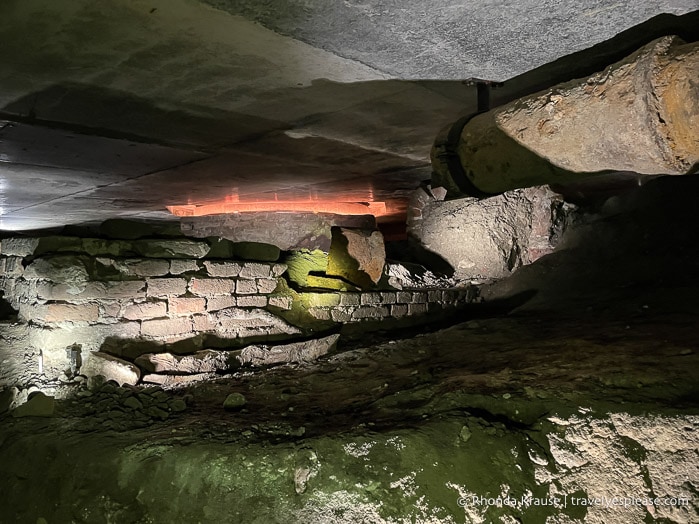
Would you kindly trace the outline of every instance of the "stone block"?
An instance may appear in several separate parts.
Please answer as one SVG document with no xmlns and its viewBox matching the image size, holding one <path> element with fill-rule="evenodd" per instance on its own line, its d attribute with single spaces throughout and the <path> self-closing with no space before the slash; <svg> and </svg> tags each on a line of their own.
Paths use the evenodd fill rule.
<svg viewBox="0 0 699 524">
<path fill-rule="evenodd" d="M 396 303 L 396 299 L 397 297 L 395 292 L 382 292 L 380 293 L 381 297 L 381 303 L 384 304 L 392 304 Z"/>
<path fill-rule="evenodd" d="M 141 327 L 141 332 L 143 336 L 152 337 L 172 337 L 189 333 L 191 333 L 193 328 L 191 318 L 183 317 L 158 320 L 147 320 L 142 322 Z"/>
<path fill-rule="evenodd" d="M 413 301 L 413 294 L 410 292 L 404 291 L 400 291 L 396 293 L 396 302 L 401 304 L 405 304 L 410 303 Z"/>
<path fill-rule="evenodd" d="M 146 281 L 147 285 L 147 297 L 161 297 L 176 296 L 185 294 L 187 290 L 187 278 L 151 278 Z"/>
<path fill-rule="evenodd" d="M 268 303 L 267 296 L 263 295 L 248 295 L 237 297 L 237 307 L 266 307 Z"/>
<path fill-rule="evenodd" d="M 331 320 L 330 308 L 320 307 L 312 307 L 308 309 L 309 315 L 318 320 L 326 321 Z"/>
<path fill-rule="evenodd" d="M 312 340 L 272 346 L 258 345 L 249 346 L 241 350 L 238 359 L 242 365 L 248 365 L 256 367 L 267 366 L 290 363 L 301 363 L 312 362 L 332 351 L 336 346 L 340 335 L 336 334 Z"/>
<path fill-rule="evenodd" d="M 83 288 L 61 284 L 54 284 L 47 282 L 40 282 L 36 284 L 36 296 L 43 300 L 58 300 L 72 302 L 79 302 L 98 299 L 134 299 L 145 298 L 145 282 L 141 281 L 107 281 L 103 282 L 87 282 Z"/>
<path fill-rule="evenodd" d="M 352 319 L 352 314 L 356 308 L 351 306 L 346 307 L 338 307 L 330 309 L 331 320 L 342 323 L 350 322 Z"/>
<path fill-rule="evenodd" d="M 412 303 L 417 304 L 426 303 L 428 298 L 428 296 L 426 292 L 414 292 L 412 295 Z"/>
<path fill-rule="evenodd" d="M 283 334 L 296 334 L 301 333 L 299 329 L 289 324 L 284 320 L 263 309 L 243 309 L 235 307 L 222 310 L 211 314 L 215 327 L 215 331 L 229 334 L 235 337 L 264 336 Z"/>
<path fill-rule="evenodd" d="M 122 260 L 115 260 L 113 263 L 114 267 L 121 273 L 128 276 L 145 277 L 157 277 L 167 275 L 170 271 L 170 261 L 162 259 L 126 259 Z"/>
<path fill-rule="evenodd" d="M 235 307 L 237 304 L 236 297 L 231 295 L 226 296 L 222 296 L 212 297 L 206 299 L 206 310 L 210 312 L 216 311 L 230 307 Z"/>
<path fill-rule="evenodd" d="M 172 315 L 188 315 L 205 312 L 207 303 L 205 298 L 199 297 L 181 297 L 177 298 L 171 296 L 168 300 L 168 312 Z"/>
<path fill-rule="evenodd" d="M 23 275 L 25 279 L 42 279 L 57 283 L 64 284 L 73 290 L 84 286 L 90 277 L 86 267 L 87 261 L 87 257 L 62 255 L 43 258 L 37 258 L 26 267 Z"/>
<path fill-rule="evenodd" d="M 214 373 L 218 371 L 228 371 L 239 367 L 238 361 L 235 357 L 236 353 L 234 352 L 211 350 L 203 350 L 190 355 L 174 355 L 170 353 L 144 354 L 135 359 L 135 363 L 146 372 L 151 373 L 183 374 Z"/>
<path fill-rule="evenodd" d="M 427 304 L 425 303 L 414 303 L 408 305 L 408 315 L 419 315 L 427 313 Z"/>
<path fill-rule="evenodd" d="M 288 277 L 290 281 L 303 287 L 307 287 L 307 278 L 310 273 L 324 273 L 327 268 L 328 258 L 328 254 L 320 250 L 300 250 L 291 252 L 285 259 L 285 263 L 288 270 Z"/>
<path fill-rule="evenodd" d="M 199 271 L 200 269 L 199 265 L 196 260 L 182 259 L 174 259 L 170 260 L 170 264 L 169 273 L 172 275 L 179 275 L 184 273 L 195 272 Z"/>
<path fill-rule="evenodd" d="M 275 295 L 269 297 L 268 301 L 268 305 L 274 307 L 279 308 L 283 310 L 289 310 L 292 308 L 293 300 L 291 296 L 285 295 Z"/>
<path fill-rule="evenodd" d="M 113 380 L 121 385 L 126 384 L 135 385 L 138 381 L 140 377 L 140 370 L 133 364 L 103 352 L 89 352 L 80 368 L 80 373 L 88 377 L 100 375 L 104 377 L 108 380 Z"/>
<path fill-rule="evenodd" d="M 236 284 L 235 280 L 224 278 L 192 278 L 189 285 L 189 290 L 192 294 L 203 297 L 208 297 L 220 295 L 230 295 L 234 293 Z"/>
<path fill-rule="evenodd" d="M 360 305 L 361 301 L 361 294 L 357 293 L 340 293 L 340 305 Z"/>
<path fill-rule="evenodd" d="M 124 307 L 120 317 L 130 320 L 144 320 L 167 316 L 167 306 L 165 301 L 150 301 L 148 302 L 144 302 L 131 304 Z"/>
<path fill-rule="evenodd" d="M 360 303 L 363 305 L 376 305 L 382 303 L 382 297 L 380 293 L 376 292 L 365 292 L 360 295 Z"/>
<path fill-rule="evenodd" d="M 115 240 L 93 239 L 86 238 L 81 240 L 80 246 L 78 250 L 92 256 L 109 256 L 118 257 L 139 256 L 131 243 L 127 241 Z M 44 245 L 43 241 L 40 250 Z"/>
<path fill-rule="evenodd" d="M 186 375 L 168 375 L 150 374 L 144 375 L 142 379 L 144 383 L 157 384 L 164 387 L 180 387 L 210 380 L 218 377 L 220 375 L 208 373 L 200 373 L 202 374 Z"/>
<path fill-rule="evenodd" d="M 272 266 L 269 264 L 249 262 L 245 262 L 239 274 L 240 278 L 247 278 L 251 279 L 258 278 L 269 278 L 271 275 Z"/>
<path fill-rule="evenodd" d="M 274 292 L 277 287 L 278 283 L 277 279 L 270 279 L 264 278 L 266 279 L 256 279 L 257 292 L 261 294 L 269 294 Z"/>
<path fill-rule="evenodd" d="M 133 246 L 136 252 L 142 256 L 150 258 L 173 258 L 196 259 L 203 258 L 209 253 L 210 247 L 207 242 L 184 239 L 162 240 L 141 239 L 133 241 Z"/>
<path fill-rule="evenodd" d="M 431 303 L 440 302 L 441 302 L 442 298 L 442 291 L 440 290 L 430 290 L 428 291 L 427 292 L 427 301 Z"/>
<path fill-rule="evenodd" d="M 38 238 L 29 238 L 16 237 L 10 238 L 3 239 L 0 248 L 2 252 L 1 254 L 5 256 L 13 256 L 24 257 L 33 255 L 39 245 L 40 239 Z"/>
<path fill-rule="evenodd" d="M 328 265 L 326 271 L 328 275 L 341 277 L 365 289 L 369 289 L 375 286 L 383 276 L 385 263 L 385 249 L 383 236 L 378 230 L 367 230 L 332 227 L 332 241 L 328 257 Z"/>
<path fill-rule="evenodd" d="M 395 318 L 400 318 L 406 316 L 408 313 L 408 304 L 395 304 L 390 307 L 391 316 Z"/>
<path fill-rule="evenodd" d="M 257 284 L 258 283 L 254 280 L 241 279 L 236 282 L 235 292 L 239 295 L 252 294 L 256 294 L 258 291 Z"/>
<path fill-rule="evenodd" d="M 272 264 L 270 267 L 270 276 L 273 278 L 277 278 L 284 274 L 288 269 L 288 265 L 281 263 L 275 263 L 277 264 Z"/>
<path fill-rule="evenodd" d="M 388 317 L 389 315 L 389 309 L 384 306 L 370 306 L 361 306 L 356 309 L 355 310 L 352 315 L 353 320 L 369 320 L 376 319 L 376 320 Z"/>
<path fill-rule="evenodd" d="M 204 265 L 208 275 L 212 277 L 236 277 L 240 274 L 243 264 L 238 262 L 220 261 L 215 261 L 205 260 Z"/>
</svg>

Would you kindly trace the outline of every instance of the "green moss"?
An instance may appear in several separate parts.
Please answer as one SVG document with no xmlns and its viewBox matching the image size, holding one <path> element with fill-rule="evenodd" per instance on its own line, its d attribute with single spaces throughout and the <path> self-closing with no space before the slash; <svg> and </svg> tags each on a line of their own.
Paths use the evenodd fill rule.
<svg viewBox="0 0 699 524">
<path fill-rule="evenodd" d="M 320 250 L 312 250 L 302 249 L 304 250 L 293 251 L 285 258 L 284 262 L 288 267 L 288 274 L 290 281 L 302 287 L 308 286 L 307 279 L 308 275 L 312 272 L 325 272 L 328 264 L 328 254 Z"/>
</svg>

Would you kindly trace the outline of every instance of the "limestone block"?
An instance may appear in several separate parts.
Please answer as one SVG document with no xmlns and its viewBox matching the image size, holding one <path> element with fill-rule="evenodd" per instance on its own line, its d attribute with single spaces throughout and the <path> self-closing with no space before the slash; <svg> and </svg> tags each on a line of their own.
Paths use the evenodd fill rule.
<svg viewBox="0 0 699 524">
<path fill-rule="evenodd" d="M 263 295 L 248 295 L 237 297 L 237 307 L 266 307 L 268 303 L 267 296 Z"/>
<path fill-rule="evenodd" d="M 257 284 L 258 283 L 254 280 L 241 279 L 236 282 L 235 292 L 239 295 L 252 294 L 256 294 L 258 291 Z"/>
<path fill-rule="evenodd" d="M 167 304 L 163 301 L 149 301 L 147 302 L 136 303 L 125 306 L 121 315 L 122 317 L 129 320 L 144 320 L 167 316 Z"/>
<path fill-rule="evenodd" d="M 192 322 L 192 326 L 194 333 L 198 334 L 213 331 L 215 330 L 216 326 L 214 319 L 208 314 L 196 314 L 191 317 Z"/>
<path fill-rule="evenodd" d="M 136 256 L 139 254 L 130 242 L 117 240 L 93 239 L 81 239 L 80 251 L 84 252 L 92 256 L 106 256 L 121 257 Z M 41 247 L 43 247 L 43 242 Z"/>
<path fill-rule="evenodd" d="M 269 294 L 274 292 L 277 287 L 278 283 L 277 279 L 265 278 L 256 279 L 257 292 L 261 294 Z"/>
<path fill-rule="evenodd" d="M 431 303 L 438 302 L 442 301 L 442 291 L 440 290 L 429 290 L 427 293 L 427 301 Z"/>
<path fill-rule="evenodd" d="M 207 260 L 203 262 L 207 272 L 210 277 L 237 277 L 244 265 L 238 262 L 220 261 L 213 261 Z"/>
<path fill-rule="evenodd" d="M 189 284 L 189 291 L 193 294 L 202 297 L 208 297 L 220 295 L 229 295 L 235 293 L 236 280 L 224 278 L 192 278 Z"/>
<path fill-rule="evenodd" d="M 360 306 L 352 313 L 352 318 L 356 320 L 377 319 L 385 318 L 389 315 L 389 311 L 388 307 L 384 306 Z"/>
<path fill-rule="evenodd" d="M 148 337 L 173 337 L 190 333 L 192 332 L 192 321 L 186 317 L 173 318 L 154 320 L 147 320 L 142 322 L 141 329 L 142 335 Z"/>
<path fill-rule="evenodd" d="M 54 352 L 62 358 L 65 358 L 65 348 L 77 343 L 83 346 L 83 351 L 90 351 L 99 350 L 106 338 L 123 339 L 136 339 L 140 334 L 140 322 L 126 321 L 113 324 L 97 324 L 89 326 L 74 325 L 60 328 L 31 326 L 28 332 L 27 345 L 36 348 L 41 348 L 46 358 L 47 353 Z"/>
<path fill-rule="evenodd" d="M 170 267 L 169 271 L 171 275 L 179 275 L 185 273 L 192 272 L 196 272 L 200 269 L 198 264 L 196 260 L 180 259 L 174 259 L 170 261 Z"/>
<path fill-rule="evenodd" d="M 168 310 L 171 315 L 186 315 L 205 312 L 207 303 L 205 298 L 199 297 L 186 297 L 174 298 L 172 297 L 168 299 Z"/>
<path fill-rule="evenodd" d="M 133 245 L 136 252 L 142 256 L 152 258 L 174 258 L 197 259 L 205 257 L 209 253 L 210 247 L 206 241 L 198 241 L 186 239 L 160 240 L 141 239 L 133 241 Z"/>
<path fill-rule="evenodd" d="M 426 292 L 414 292 L 412 295 L 412 302 L 415 303 L 426 303 L 428 298 L 428 296 Z"/>
<path fill-rule="evenodd" d="M 340 335 L 335 334 L 322 338 L 273 346 L 259 345 L 249 346 L 241 350 L 238 359 L 242 365 L 247 365 L 257 367 L 274 365 L 288 363 L 304 363 L 314 361 L 332 351 L 336 346 Z"/>
<path fill-rule="evenodd" d="M 328 275 L 341 277 L 365 289 L 374 287 L 379 281 L 383 275 L 385 262 L 385 249 L 383 235 L 378 231 L 341 228 L 332 228 L 332 242 L 328 258 L 328 266 L 326 271 Z"/>
<path fill-rule="evenodd" d="M 136 365 L 103 352 L 89 352 L 80 369 L 80 373 L 88 377 L 100 375 L 104 376 L 108 380 L 113 380 L 120 385 L 126 384 L 135 385 L 138 381 L 140 377 L 140 371 Z"/>
<path fill-rule="evenodd" d="M 134 361 L 140 368 L 149 373 L 184 374 L 213 373 L 232 370 L 240 365 L 235 357 L 235 353 L 208 349 L 197 352 L 191 355 L 174 355 L 170 353 L 146 354 L 140 356 Z"/>
<path fill-rule="evenodd" d="M 307 277 L 312 272 L 323 273 L 327 270 L 328 258 L 328 254 L 320 250 L 298 250 L 290 253 L 285 259 L 285 263 L 288 268 L 288 276 L 291 281 L 303 287 L 307 286 Z"/>
<path fill-rule="evenodd" d="M 159 297 L 176 296 L 185 294 L 187 290 L 187 278 L 151 278 L 146 281 L 147 285 L 147 297 Z"/>
<path fill-rule="evenodd" d="M 210 297 L 206 299 L 206 309 L 208 312 L 212 312 L 231 307 L 235 307 L 237 304 L 236 297 L 231 295 L 227 296 L 222 296 Z"/>
</svg>

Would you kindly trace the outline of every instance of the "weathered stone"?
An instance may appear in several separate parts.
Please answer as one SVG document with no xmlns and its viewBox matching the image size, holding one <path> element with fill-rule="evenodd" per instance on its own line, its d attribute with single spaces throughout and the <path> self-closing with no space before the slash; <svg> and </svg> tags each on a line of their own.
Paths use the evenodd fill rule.
<svg viewBox="0 0 699 524">
<path fill-rule="evenodd" d="M 418 227 L 412 229 L 409 233 L 425 249 L 440 256 L 453 267 L 455 279 L 492 279 L 507 276 L 520 266 L 530 263 L 553 250 L 574 208 L 564 203 L 561 197 L 545 186 L 517 190 L 483 200 L 472 198 L 444 201 L 432 201 L 423 210 L 423 219 Z"/>
<path fill-rule="evenodd" d="M 53 397 L 48 396 L 41 392 L 36 392 L 31 394 L 27 402 L 19 406 L 12 411 L 12 417 L 26 417 L 30 416 L 43 417 L 49 417 L 53 416 L 55 409 L 55 403 Z"/>
<path fill-rule="evenodd" d="M 164 387 L 172 387 L 185 386 L 202 382 L 216 378 L 217 374 L 200 373 L 202 374 L 190 375 L 168 375 L 148 374 L 143 377 L 143 382 L 153 384 L 157 384 Z"/>
<path fill-rule="evenodd" d="M 328 254 L 320 250 L 299 250 L 289 254 L 284 261 L 288 268 L 288 276 L 290 281 L 303 287 L 307 287 L 307 277 L 312 272 L 323 273 L 326 271 L 328 263 Z"/>
<path fill-rule="evenodd" d="M 252 336 L 264 336 L 284 334 L 292 335 L 300 333 L 299 329 L 291 325 L 282 319 L 262 309 L 251 309 L 229 308 L 211 314 L 215 327 L 215 331 L 241 338 Z"/>
<path fill-rule="evenodd" d="M 169 272 L 173 275 L 179 275 L 185 273 L 192 272 L 196 272 L 200 269 L 198 264 L 196 260 L 180 259 L 174 259 L 170 261 L 170 267 Z"/>
<path fill-rule="evenodd" d="M 173 337 L 179 335 L 187 334 L 192 332 L 192 323 L 190 319 L 186 317 L 178 317 L 159 320 L 147 320 L 142 322 L 141 329 L 142 336 L 153 337 Z"/>
<path fill-rule="evenodd" d="M 15 237 L 13 238 L 9 238 L 3 239 L 1 245 L 2 255 L 7 256 L 14 256 L 25 257 L 31 255 L 33 255 L 40 242 L 40 238 L 33 238 Z"/>
<path fill-rule="evenodd" d="M 210 250 L 206 258 L 223 259 L 229 260 L 234 258 L 234 254 L 233 243 L 227 239 L 216 236 L 206 238 L 211 246 Z"/>
<path fill-rule="evenodd" d="M 167 304 L 163 301 L 150 301 L 140 303 L 130 304 L 123 309 L 122 317 L 129 320 L 143 320 L 167 316 Z"/>
<path fill-rule="evenodd" d="M 138 256 L 131 242 L 116 240 L 94 239 L 86 238 L 81 240 L 80 246 L 79 250 L 93 256 L 110 256 L 117 257 Z M 45 242 L 42 242 L 40 249 L 44 247 Z"/>
<path fill-rule="evenodd" d="M 162 259 L 121 259 L 112 261 L 112 266 L 121 273 L 128 276 L 147 277 L 157 277 L 167 275 L 170 271 L 170 261 Z"/>
<path fill-rule="evenodd" d="M 293 301 L 292 297 L 287 295 L 277 295 L 273 296 L 270 296 L 268 300 L 268 305 L 274 307 L 279 308 L 283 310 L 287 310 L 291 309 Z"/>
<path fill-rule="evenodd" d="M 328 258 L 327 274 L 333 276 L 339 276 L 365 289 L 374 287 L 379 281 L 383 275 L 385 260 L 385 249 L 383 236 L 379 231 L 347 229 L 343 228 L 332 228 L 332 242 Z"/>
<path fill-rule="evenodd" d="M 236 282 L 235 292 L 239 295 L 254 294 L 258 293 L 257 292 L 257 284 L 255 280 L 241 279 Z"/>
<path fill-rule="evenodd" d="M 174 258 L 197 259 L 205 257 L 209 253 L 210 247 L 207 242 L 184 239 L 178 240 L 146 240 L 142 239 L 133 241 L 133 248 L 142 256 L 152 258 Z"/>
<path fill-rule="evenodd" d="M 108 380 L 112 380 L 121 385 L 127 384 L 134 385 L 138 382 L 140 375 L 139 369 L 133 364 L 108 354 L 100 352 L 89 352 L 85 358 L 80 369 L 80 373 L 88 377 L 101 375 Z"/>
<path fill-rule="evenodd" d="M 382 303 L 382 295 L 377 292 L 366 292 L 360 294 L 360 300 L 362 305 L 376 305 Z"/>
<path fill-rule="evenodd" d="M 259 345 L 249 346 L 241 350 L 238 359 L 242 365 L 248 365 L 257 367 L 274 365 L 288 363 L 300 363 L 311 362 L 327 354 L 335 348 L 340 335 L 335 334 L 326 337 L 300 342 L 273 346 Z"/>
<path fill-rule="evenodd" d="M 110 300 L 123 298 L 128 299 L 134 299 L 145 298 L 145 282 L 141 281 L 114 281 L 98 282 L 90 281 L 85 284 L 84 289 L 72 287 L 64 284 L 54 284 L 46 282 L 38 282 L 36 288 L 36 296 L 43 300 L 58 300 L 75 302 L 98 299 L 106 299 Z"/>
<path fill-rule="evenodd" d="M 236 277 L 240 274 L 243 264 L 238 262 L 220 261 L 215 261 L 207 260 L 203 262 L 207 272 L 210 277 Z"/>
<path fill-rule="evenodd" d="M 190 355 L 174 355 L 170 353 L 147 354 L 139 356 L 134 362 L 145 371 L 149 373 L 182 374 L 213 373 L 220 371 L 228 371 L 234 369 L 239 365 L 234 353 L 225 351 L 207 350 L 203 350 Z"/>
<path fill-rule="evenodd" d="M 246 295 L 237 297 L 237 307 L 263 307 L 267 306 L 268 302 L 266 295 Z"/>
<path fill-rule="evenodd" d="M 192 294 L 203 297 L 208 297 L 220 295 L 230 295 L 234 293 L 236 288 L 236 281 L 232 279 L 222 278 L 211 278 L 207 279 L 197 278 L 192 278 L 189 284 L 189 290 Z"/>
<path fill-rule="evenodd" d="M 353 312 L 352 317 L 353 320 L 365 320 L 369 319 L 376 320 L 389 316 L 389 309 L 384 306 L 360 306 Z"/>
<path fill-rule="evenodd" d="M 256 279 L 257 292 L 261 294 L 268 294 L 272 293 L 276 290 L 278 283 L 276 279 L 260 278 L 262 279 Z"/>
<path fill-rule="evenodd" d="M 296 212 L 284 214 L 284 219 L 280 221 L 280 214 L 276 212 L 245 212 L 247 213 L 213 215 L 197 217 L 184 217 L 181 221 L 181 228 L 186 235 L 200 238 L 214 236 L 221 236 L 234 242 L 255 242 L 273 245 L 285 251 L 303 248 L 329 250 L 332 226 L 338 226 L 362 228 L 376 228 L 375 218 L 370 215 L 338 215 L 327 213 Z"/>
<path fill-rule="evenodd" d="M 237 304 L 236 297 L 231 295 L 229 296 L 222 296 L 210 297 L 206 299 L 206 309 L 208 312 L 212 312 L 231 307 L 235 307 Z"/>
<path fill-rule="evenodd" d="M 147 285 L 147 297 L 160 297 L 177 296 L 185 294 L 187 290 L 187 279 L 183 278 L 151 278 L 146 281 Z"/>
<path fill-rule="evenodd" d="M 23 257 L 9 256 L 0 258 L 0 275 L 1 275 L 7 278 L 17 278 L 22 276 L 24 272 Z"/>
<path fill-rule="evenodd" d="M 280 256 L 280 248 L 271 244 L 255 242 L 236 242 L 233 247 L 235 257 L 241 259 L 246 260 L 265 261 L 274 262 L 278 260 Z"/>
<path fill-rule="evenodd" d="M 330 310 L 331 320 L 335 322 L 345 323 L 352 321 L 352 314 L 355 308 L 351 306 L 345 307 L 337 307 Z"/>
<path fill-rule="evenodd" d="M 186 402 L 182 399 L 173 399 L 169 404 L 169 406 L 172 412 L 176 413 L 181 412 L 186 410 L 187 406 Z"/>
<path fill-rule="evenodd" d="M 247 402 L 245 396 L 239 393 L 231 393 L 225 398 L 223 405 L 224 409 L 229 410 L 238 410 L 242 408 Z"/>
<path fill-rule="evenodd" d="M 53 257 L 38 258 L 26 267 L 23 275 L 25 279 L 43 279 L 66 285 L 68 290 L 82 290 L 89 279 L 89 275 L 84 257 L 70 256 L 51 256 Z"/>
<path fill-rule="evenodd" d="M 168 299 L 168 310 L 171 315 L 188 315 L 196 313 L 200 313 L 206 311 L 207 302 L 205 298 L 197 297 L 188 297 L 172 298 L 172 297 Z"/>
</svg>

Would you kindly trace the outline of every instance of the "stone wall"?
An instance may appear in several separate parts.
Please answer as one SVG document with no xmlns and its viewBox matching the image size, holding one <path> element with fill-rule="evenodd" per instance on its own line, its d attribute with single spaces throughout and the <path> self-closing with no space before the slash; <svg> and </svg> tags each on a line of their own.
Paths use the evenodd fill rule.
<svg viewBox="0 0 699 524">
<path fill-rule="evenodd" d="M 180 239 L 109 240 L 59 236 L 53 237 L 4 239 L 0 248 L 0 288 L 25 330 L 21 340 L 12 340 L 7 329 L 0 327 L 0 351 L 4 370 L 16 369 L 10 363 L 22 354 L 23 366 L 34 370 L 19 379 L 15 373 L 0 371 L 0 387 L 28 382 L 64 381 L 87 373 L 112 375 L 118 382 L 137 383 L 148 370 L 133 365 L 144 354 L 186 355 L 208 348 L 236 350 L 259 343 L 268 348 L 284 342 L 309 340 L 343 324 L 410 318 L 454 308 L 474 299 L 473 288 L 358 292 L 309 292 L 292 290 L 286 278 L 287 265 L 276 262 L 241 261 L 229 258 L 234 249 L 219 241 Z"/>
</svg>

